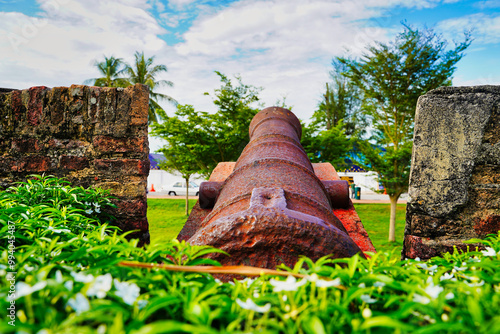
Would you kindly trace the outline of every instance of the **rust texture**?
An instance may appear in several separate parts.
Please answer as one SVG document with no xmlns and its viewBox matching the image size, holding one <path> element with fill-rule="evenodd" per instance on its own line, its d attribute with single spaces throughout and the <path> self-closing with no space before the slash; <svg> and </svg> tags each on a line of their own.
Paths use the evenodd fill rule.
<svg viewBox="0 0 500 334">
<path fill-rule="evenodd" d="M 269 268 L 273 268 L 282 263 L 292 267 L 302 254 L 315 260 L 331 253 L 335 257 L 349 257 L 361 251 L 357 244 L 351 239 L 342 223 L 333 212 L 334 208 L 348 208 L 350 204 L 347 182 L 338 180 L 322 181 L 316 176 L 314 169 L 300 143 L 301 127 L 299 120 L 288 109 L 273 107 L 263 110 L 256 115 L 250 125 L 250 141 L 242 153 L 229 176 L 203 184 L 200 189 L 200 208 L 207 210 L 202 222 L 190 222 L 189 243 L 200 245 L 209 245 L 222 249 L 232 256 L 216 254 L 210 256 L 226 265 L 235 264 L 243 264 Z M 197 231 L 191 231 L 195 225 Z M 181 233 L 186 238 L 186 231 Z"/>
</svg>

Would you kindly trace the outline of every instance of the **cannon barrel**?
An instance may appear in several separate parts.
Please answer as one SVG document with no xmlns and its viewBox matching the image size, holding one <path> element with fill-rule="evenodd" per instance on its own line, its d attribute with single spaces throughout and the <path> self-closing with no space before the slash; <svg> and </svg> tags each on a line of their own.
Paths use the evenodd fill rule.
<svg viewBox="0 0 500 334">
<path fill-rule="evenodd" d="M 203 182 L 200 188 L 200 205 L 205 208 L 214 207 L 202 222 L 194 235 L 189 239 L 190 243 L 200 245 L 210 245 L 224 250 L 230 254 L 230 258 L 216 254 L 212 257 L 225 264 L 248 264 L 263 267 L 273 268 L 281 262 L 292 266 L 302 254 L 314 259 L 329 254 L 338 257 L 352 256 L 360 251 L 332 210 L 335 207 L 347 207 L 350 203 L 348 185 L 346 181 L 320 181 L 315 174 L 312 166 L 300 142 L 302 128 L 299 121 L 293 113 L 286 109 L 277 107 L 270 107 L 261 111 L 252 119 L 249 130 L 250 141 L 235 164 L 233 171 L 224 182 Z"/>
</svg>

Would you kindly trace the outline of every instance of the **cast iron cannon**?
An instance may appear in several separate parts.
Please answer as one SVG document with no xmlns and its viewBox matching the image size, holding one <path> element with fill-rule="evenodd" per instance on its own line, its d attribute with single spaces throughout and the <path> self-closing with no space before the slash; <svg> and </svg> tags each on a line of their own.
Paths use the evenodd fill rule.
<svg viewBox="0 0 500 334">
<path fill-rule="evenodd" d="M 211 257 L 226 265 L 243 264 L 269 268 L 273 268 L 282 263 L 292 267 L 301 254 L 314 260 L 332 253 L 335 258 L 352 256 L 361 251 L 357 244 L 351 239 L 343 225 L 333 212 L 333 208 L 347 208 L 350 204 L 348 182 L 339 180 L 320 181 L 314 172 L 313 167 L 300 143 L 302 129 L 299 121 L 293 113 L 286 109 L 277 107 L 270 107 L 259 112 L 252 120 L 249 129 L 250 141 L 235 164 L 232 173 L 222 182 L 203 182 L 200 187 L 199 205 L 209 212 L 197 225 L 187 242 L 197 245 L 210 245 L 225 251 L 231 255 L 213 254 Z"/>
</svg>

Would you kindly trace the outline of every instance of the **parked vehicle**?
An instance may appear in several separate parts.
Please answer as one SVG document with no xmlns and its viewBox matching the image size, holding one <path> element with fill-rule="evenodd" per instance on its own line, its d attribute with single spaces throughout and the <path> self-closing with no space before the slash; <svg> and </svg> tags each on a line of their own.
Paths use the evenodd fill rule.
<svg viewBox="0 0 500 334">
<path fill-rule="evenodd" d="M 186 186 L 185 182 L 181 181 L 178 181 L 171 185 L 166 187 L 163 187 L 161 191 L 166 192 L 170 195 L 174 196 L 181 195 L 185 195 L 186 193 Z M 198 196 L 199 192 L 199 185 L 193 182 L 189 182 L 188 195 L 191 196 Z"/>
</svg>

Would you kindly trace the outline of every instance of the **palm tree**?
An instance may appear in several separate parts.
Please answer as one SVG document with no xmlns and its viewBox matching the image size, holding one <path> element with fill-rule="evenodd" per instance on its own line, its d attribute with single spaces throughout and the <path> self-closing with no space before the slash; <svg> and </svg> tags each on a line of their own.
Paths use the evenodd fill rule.
<svg viewBox="0 0 500 334">
<path fill-rule="evenodd" d="M 95 61 L 94 65 L 97 67 L 100 73 L 103 77 L 91 79 L 86 80 L 85 83 L 91 84 L 95 86 L 104 87 L 125 87 L 129 85 L 127 78 L 120 77 L 126 69 L 126 65 L 121 58 L 115 58 L 114 56 L 108 57 L 104 56 L 104 61 L 99 62 Z"/>
<path fill-rule="evenodd" d="M 158 100 L 165 100 L 175 105 L 178 104 L 176 100 L 169 96 L 155 91 L 156 88 L 164 86 L 173 87 L 173 82 L 165 80 L 156 80 L 157 75 L 163 72 L 167 72 L 167 67 L 164 65 L 154 65 L 154 56 L 149 58 L 145 59 L 144 52 L 140 52 L 136 51 L 135 55 L 135 61 L 132 67 L 126 63 L 126 70 L 128 77 L 128 81 L 132 84 L 136 84 L 138 83 L 147 85 L 149 88 L 150 97 L 149 102 L 149 110 L 148 114 L 149 118 L 149 123 L 158 122 L 157 110 L 163 110 L 161 106 L 158 104 Z"/>
</svg>

